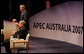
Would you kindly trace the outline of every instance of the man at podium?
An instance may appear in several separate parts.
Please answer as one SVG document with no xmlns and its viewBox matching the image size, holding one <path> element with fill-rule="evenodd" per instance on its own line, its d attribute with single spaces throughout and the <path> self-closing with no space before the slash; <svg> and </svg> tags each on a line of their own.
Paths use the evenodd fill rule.
<svg viewBox="0 0 84 54">
<path fill-rule="evenodd" d="M 19 30 L 16 32 L 17 31 L 13 31 L 13 37 L 16 38 L 17 38 L 17 35 L 19 35 L 19 39 L 25 39 L 27 34 L 28 33 L 26 28 L 25 27 L 26 22 L 23 20 L 21 20 L 18 25 L 19 26 Z M 4 43 L 5 47 L 7 53 L 12 53 L 10 49 L 10 39 L 6 39 Z"/>
<path fill-rule="evenodd" d="M 24 20 L 26 23 L 26 27 L 29 31 L 29 22 L 27 10 L 25 9 L 25 5 L 20 5 L 20 8 L 21 14 L 19 18 L 19 21 Z M 13 20 L 14 20 L 14 19 L 13 18 Z"/>
</svg>

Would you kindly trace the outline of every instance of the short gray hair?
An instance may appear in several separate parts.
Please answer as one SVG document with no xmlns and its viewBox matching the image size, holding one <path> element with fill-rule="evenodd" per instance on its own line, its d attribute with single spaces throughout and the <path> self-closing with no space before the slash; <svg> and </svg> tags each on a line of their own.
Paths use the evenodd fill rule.
<svg viewBox="0 0 84 54">
<path fill-rule="evenodd" d="M 23 20 L 22 20 L 19 22 L 25 26 L 26 24 L 27 23 Z"/>
<path fill-rule="evenodd" d="M 25 5 L 20 5 L 20 7 L 24 7 L 25 9 Z"/>
</svg>

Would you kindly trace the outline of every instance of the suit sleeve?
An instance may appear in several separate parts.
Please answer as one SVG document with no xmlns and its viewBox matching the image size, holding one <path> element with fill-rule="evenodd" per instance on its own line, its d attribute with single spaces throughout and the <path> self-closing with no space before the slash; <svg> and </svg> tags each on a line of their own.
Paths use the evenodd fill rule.
<svg viewBox="0 0 84 54">
<path fill-rule="evenodd" d="M 24 14 L 24 20 L 27 21 L 28 16 L 26 11 Z"/>
<path fill-rule="evenodd" d="M 13 36 L 13 38 L 17 38 L 17 34 L 20 34 L 22 31 L 22 29 L 19 29 Z"/>
</svg>

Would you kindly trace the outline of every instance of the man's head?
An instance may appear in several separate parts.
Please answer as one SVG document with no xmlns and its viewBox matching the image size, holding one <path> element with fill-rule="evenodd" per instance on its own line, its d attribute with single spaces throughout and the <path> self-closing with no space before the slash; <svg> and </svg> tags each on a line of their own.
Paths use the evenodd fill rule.
<svg viewBox="0 0 84 54">
<path fill-rule="evenodd" d="M 20 5 L 20 10 L 21 12 L 25 9 L 25 5 Z"/>
<path fill-rule="evenodd" d="M 12 21 L 13 23 L 17 23 L 15 22 L 18 20 L 14 19 Z"/>
<path fill-rule="evenodd" d="M 25 26 L 26 22 L 23 20 L 22 19 L 19 23 L 19 27 L 21 28 Z"/>
</svg>

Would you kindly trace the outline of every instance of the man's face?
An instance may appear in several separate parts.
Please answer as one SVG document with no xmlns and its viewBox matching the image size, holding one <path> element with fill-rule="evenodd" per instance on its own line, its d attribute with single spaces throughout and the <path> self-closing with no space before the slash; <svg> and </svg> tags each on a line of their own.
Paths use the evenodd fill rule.
<svg viewBox="0 0 84 54">
<path fill-rule="evenodd" d="M 15 23 L 16 21 L 16 19 L 13 19 L 12 22 Z"/>
<path fill-rule="evenodd" d="M 20 10 L 21 12 L 25 9 L 24 8 L 23 6 L 20 6 Z"/>
<path fill-rule="evenodd" d="M 19 23 L 19 27 L 22 28 L 23 27 L 23 23 L 22 25 L 20 21 Z"/>
</svg>

